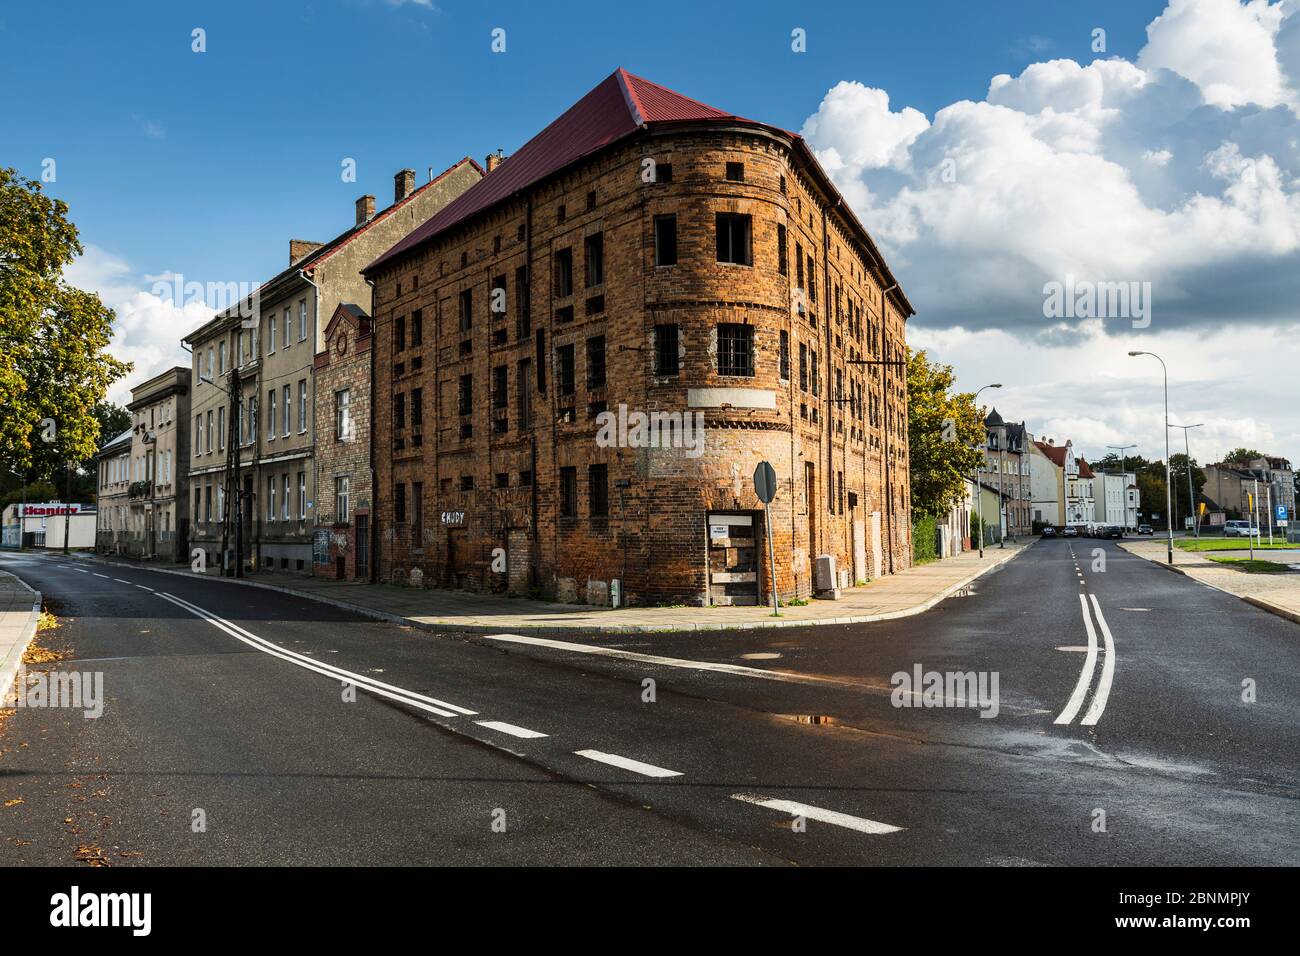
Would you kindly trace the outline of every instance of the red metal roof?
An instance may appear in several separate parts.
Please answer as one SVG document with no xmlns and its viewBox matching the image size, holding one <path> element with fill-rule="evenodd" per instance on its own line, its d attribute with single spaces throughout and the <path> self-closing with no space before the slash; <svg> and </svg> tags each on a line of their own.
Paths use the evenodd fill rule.
<svg viewBox="0 0 1300 956">
<path fill-rule="evenodd" d="M 577 160 L 652 123 L 701 121 L 728 121 L 761 127 L 767 125 L 730 114 L 689 98 L 647 80 L 631 75 L 620 67 L 480 181 L 362 270 L 364 274 L 461 222 L 541 180 Z"/>
</svg>

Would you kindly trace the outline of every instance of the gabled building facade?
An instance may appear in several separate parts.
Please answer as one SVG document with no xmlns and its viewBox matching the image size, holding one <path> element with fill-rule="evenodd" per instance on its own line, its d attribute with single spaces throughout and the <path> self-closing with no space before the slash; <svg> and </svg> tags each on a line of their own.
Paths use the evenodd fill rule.
<svg viewBox="0 0 1300 956">
<path fill-rule="evenodd" d="M 1030 470 L 1031 458 L 1028 450 L 1032 440 L 1024 422 L 1008 422 L 993 408 L 985 420 L 986 439 L 983 449 L 984 456 L 980 471 L 980 479 L 999 489 L 1003 503 L 1001 522 L 1003 534 L 1010 537 L 1024 536 L 1032 533 L 1033 515 L 1033 503 Z"/>
<path fill-rule="evenodd" d="M 482 177 L 483 169 L 467 157 L 417 189 L 414 170 L 400 170 L 394 178 L 394 203 L 376 214 L 373 195 L 357 199 L 355 225 L 326 244 L 291 239 L 288 268 L 259 287 L 255 296 L 231 306 L 184 339 L 193 352 L 193 440 L 189 462 L 193 511 L 192 540 L 214 564 L 233 554 L 236 529 L 240 534 L 247 568 L 311 571 L 318 524 L 314 508 L 318 487 L 314 455 L 319 417 L 314 379 L 315 356 L 325 347 L 323 324 L 343 301 L 369 306 L 371 293 L 360 268 L 438 212 Z M 242 530 L 234 528 L 226 503 L 239 495 Z M 234 455 L 238 454 L 238 482 L 234 481 Z"/>
<path fill-rule="evenodd" d="M 756 464 L 767 460 L 778 476 L 771 517 L 778 594 L 784 599 L 812 594 L 818 557 L 829 556 L 839 573 L 822 580 L 837 587 L 908 567 L 911 562 L 904 323 L 914 312 L 876 246 L 798 135 L 713 108 L 618 70 L 436 217 L 365 269 L 374 287 L 376 538 L 380 579 L 404 580 L 418 569 L 423 580 L 478 589 L 541 592 L 598 604 L 612 603 L 617 581 L 625 602 L 756 603 L 767 598 L 769 572 L 762 506 L 751 483 Z"/>
</svg>

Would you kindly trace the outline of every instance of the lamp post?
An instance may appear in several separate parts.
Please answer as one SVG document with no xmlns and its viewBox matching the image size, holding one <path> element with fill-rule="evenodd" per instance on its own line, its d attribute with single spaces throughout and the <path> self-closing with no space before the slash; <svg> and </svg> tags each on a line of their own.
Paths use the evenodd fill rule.
<svg viewBox="0 0 1300 956">
<path fill-rule="evenodd" d="M 979 557 L 983 559 L 984 545 L 984 528 L 982 516 L 982 495 L 979 477 L 979 466 L 977 462 L 975 472 L 975 497 L 977 513 L 977 519 L 979 526 Z M 976 392 L 973 400 L 978 411 L 978 396 L 984 390 L 990 388 L 1002 388 L 1001 382 L 980 387 Z M 987 436 L 984 442 L 980 442 L 982 449 L 987 440 Z M 981 417 L 981 425 L 983 428 L 983 421 Z M 984 453 L 981 451 L 981 460 Z"/>
<path fill-rule="evenodd" d="M 1161 363 L 1164 386 L 1164 413 L 1166 456 L 1165 454 L 1166 474 L 1166 508 L 1167 530 L 1167 563 L 1173 565 L 1172 503 L 1170 459 L 1168 433 L 1169 424 L 1168 419 L 1168 388 L 1167 367 L 1163 359 L 1154 353 L 1146 351 L 1129 351 L 1129 357 L 1148 355 L 1157 359 Z"/>
<path fill-rule="evenodd" d="M 1194 491 L 1192 483 L 1192 473 L 1190 461 L 1190 453 L 1188 439 L 1188 430 L 1197 427 L 1202 427 L 1204 423 L 1198 423 L 1190 425 L 1169 425 L 1170 428 L 1180 428 L 1184 430 L 1185 444 L 1185 460 L 1189 490 L 1189 516 L 1193 519 L 1195 526 L 1195 536 L 1199 538 L 1200 521 L 1196 519 L 1195 510 Z"/>
<path fill-rule="evenodd" d="M 1125 445 L 1107 445 L 1107 449 L 1114 449 L 1120 451 L 1121 461 L 1121 478 L 1124 483 L 1123 489 L 1124 493 L 1123 499 L 1124 515 L 1124 519 L 1123 524 L 1124 530 L 1128 530 L 1129 526 L 1128 513 L 1128 496 L 1129 488 L 1126 477 L 1125 457 L 1124 453 L 1127 448 L 1137 447 L 1136 443 Z"/>
</svg>

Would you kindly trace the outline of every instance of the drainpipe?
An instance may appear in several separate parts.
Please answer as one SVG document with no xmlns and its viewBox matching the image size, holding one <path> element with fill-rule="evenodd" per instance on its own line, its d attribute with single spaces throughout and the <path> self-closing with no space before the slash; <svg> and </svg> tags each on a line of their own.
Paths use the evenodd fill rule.
<svg viewBox="0 0 1300 956">
<path fill-rule="evenodd" d="M 371 324 L 370 369 L 368 388 L 368 412 L 370 419 L 368 442 L 369 446 L 368 467 L 371 482 L 370 511 L 368 526 L 368 561 L 367 576 L 371 584 L 378 581 L 377 571 L 378 559 L 376 548 L 378 541 L 377 527 L 378 505 L 378 489 L 375 466 L 375 426 L 374 418 L 375 400 L 376 345 L 375 282 L 369 278 L 364 278 L 365 283 L 371 287 L 371 307 L 369 311 Z M 434 328 L 435 340 L 437 327 L 435 318 Z"/>
</svg>

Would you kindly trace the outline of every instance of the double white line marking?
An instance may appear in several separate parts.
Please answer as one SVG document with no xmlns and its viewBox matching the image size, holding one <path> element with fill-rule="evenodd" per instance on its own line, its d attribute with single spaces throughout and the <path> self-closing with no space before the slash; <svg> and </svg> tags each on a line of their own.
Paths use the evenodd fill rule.
<svg viewBox="0 0 1300 956">
<path fill-rule="evenodd" d="M 352 684 L 373 694 L 443 717 L 453 717 L 459 715 L 473 715 L 477 712 L 447 702 L 423 695 L 318 661 L 274 644 L 205 609 L 165 592 L 154 592 L 160 597 L 211 623 L 220 630 L 260 651 L 319 674 Z"/>
<path fill-rule="evenodd" d="M 1112 685 L 1115 665 L 1115 649 L 1113 637 L 1095 595 L 1079 594 L 1079 598 L 1088 638 L 1087 652 L 1080 676 L 1066 707 L 1053 722 L 1058 725 L 1069 724 L 1075 717 L 1082 705 L 1093 679 L 1099 654 L 1097 636 L 1089 609 L 1089 597 L 1104 640 L 1104 657 L 1101 674 L 1089 708 L 1080 721 L 1080 725 L 1095 725 L 1103 714 Z"/>
</svg>

